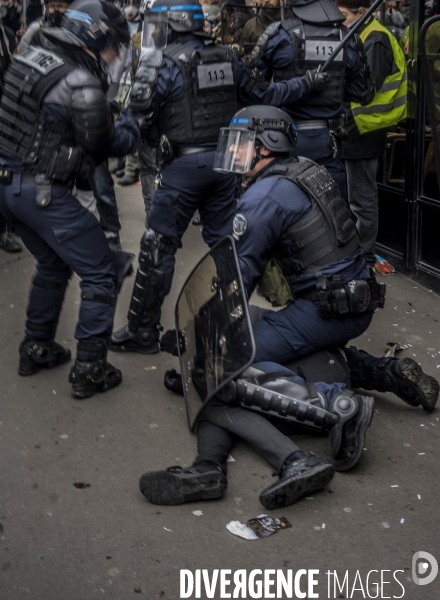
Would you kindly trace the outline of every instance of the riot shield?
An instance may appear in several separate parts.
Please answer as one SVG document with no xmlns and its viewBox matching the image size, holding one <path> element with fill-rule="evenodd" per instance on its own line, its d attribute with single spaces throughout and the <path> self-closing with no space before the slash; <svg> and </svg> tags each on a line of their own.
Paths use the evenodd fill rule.
<svg viewBox="0 0 440 600">
<path fill-rule="evenodd" d="M 255 347 L 247 304 L 233 238 L 228 236 L 218 242 L 197 265 L 188 277 L 177 300 L 175 312 L 175 324 L 180 340 L 179 357 L 189 429 L 193 430 L 206 407 L 220 390 L 230 381 L 240 375 L 253 361 L 255 353 Z"/>
<path fill-rule="evenodd" d="M 430 132 L 425 133 L 425 138 L 428 142 L 428 147 L 427 152 L 434 155 L 438 182 L 440 187 L 440 14 L 426 21 L 420 32 L 420 52 L 422 58 L 424 81 L 426 91 L 425 95 L 429 112 Z M 425 171 L 428 165 L 429 160 L 425 160 Z"/>
</svg>

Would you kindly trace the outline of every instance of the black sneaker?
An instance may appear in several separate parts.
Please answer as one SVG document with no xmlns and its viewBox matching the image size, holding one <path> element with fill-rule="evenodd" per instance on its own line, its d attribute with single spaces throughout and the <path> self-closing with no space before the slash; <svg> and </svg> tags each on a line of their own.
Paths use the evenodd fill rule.
<svg viewBox="0 0 440 600">
<path fill-rule="evenodd" d="M 163 505 L 178 505 L 195 501 L 217 499 L 223 497 L 227 487 L 227 481 L 226 477 L 220 468 L 214 466 L 208 470 L 201 469 L 196 467 L 186 468 L 175 466 L 169 468 L 165 471 L 149 472 L 144 474 L 139 480 L 140 491 L 151 503 Z"/>
<path fill-rule="evenodd" d="M 379 366 L 379 382 L 384 391 L 389 391 L 395 394 L 401 399 L 413 407 L 422 406 L 425 411 L 429 412 L 433 411 L 439 396 L 439 382 L 433 377 L 426 375 L 419 364 L 414 360 L 410 358 L 397 359 L 395 358 L 384 359 L 384 360 Z"/>
<path fill-rule="evenodd" d="M 116 352 L 125 353 L 134 352 L 144 354 L 154 354 L 159 352 L 159 332 L 157 328 L 150 328 L 140 329 L 135 333 L 131 333 L 128 329 L 128 325 L 112 333 L 107 349 Z"/>
<path fill-rule="evenodd" d="M 14 253 L 22 251 L 22 247 L 20 243 L 16 241 L 12 234 L 7 231 L 0 234 L 0 247 L 4 250 L 9 253 Z"/>
<path fill-rule="evenodd" d="M 80 361 L 76 360 L 69 375 L 69 381 L 72 385 L 71 393 L 77 399 L 85 399 L 90 397 L 97 393 L 103 393 L 119 385 L 122 380 L 122 372 L 106 361 L 105 355 L 101 358 L 91 361 Z"/>
<path fill-rule="evenodd" d="M 52 340 L 48 341 L 33 340 L 24 341 L 20 344 L 19 351 L 20 358 L 18 370 L 18 374 L 22 376 L 28 376 L 36 373 L 43 369 L 49 369 L 69 361 L 71 358 L 71 351 Z"/>
<path fill-rule="evenodd" d="M 280 473 L 278 481 L 261 492 L 259 499 L 262 505 L 266 508 L 271 510 L 285 507 L 291 505 L 303 497 L 322 489 L 329 484 L 334 475 L 334 467 L 326 461 L 317 457 L 310 453 L 308 456 L 298 459 L 293 462 L 287 463 Z"/>
<path fill-rule="evenodd" d="M 365 441 L 366 430 L 371 424 L 374 412 L 374 398 L 355 394 L 359 407 L 355 416 L 346 423 L 342 432 L 342 440 L 340 448 L 337 454 L 331 461 L 336 471 L 345 471 L 349 470 L 355 466 L 359 460 L 362 454 Z"/>
</svg>

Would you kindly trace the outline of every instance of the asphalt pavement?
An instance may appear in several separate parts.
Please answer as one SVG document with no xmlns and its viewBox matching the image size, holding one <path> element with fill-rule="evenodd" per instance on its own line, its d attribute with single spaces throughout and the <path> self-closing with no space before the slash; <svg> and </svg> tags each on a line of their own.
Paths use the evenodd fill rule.
<svg viewBox="0 0 440 600">
<path fill-rule="evenodd" d="M 259 492 L 273 482 L 272 468 L 243 443 L 234 448 L 229 466 L 227 495 L 221 500 L 166 507 L 150 504 L 137 489 L 140 474 L 174 465 L 190 465 L 196 453 L 196 437 L 188 431 L 182 399 L 163 388 L 164 370 L 178 366 L 177 359 L 163 353 L 152 356 L 109 354 L 109 360 L 123 371 L 123 384 L 111 392 L 83 401 L 73 400 L 67 380 L 69 364 L 31 377 L 19 377 L 16 368 L 34 259 L 27 251 L 12 256 L 0 251 L 0 600 L 74 600 L 147 598 L 180 599 L 180 570 L 206 569 L 210 579 L 216 569 L 281 570 L 285 573 L 316 569 L 318 584 L 307 593 L 307 575 L 291 597 L 347 598 L 402 597 L 408 600 L 437 600 L 440 596 L 440 575 L 429 585 L 415 585 L 412 575 L 413 554 L 424 550 L 440 560 L 439 515 L 440 480 L 439 476 L 440 410 L 430 413 L 409 406 L 391 394 L 375 394 L 375 413 L 360 463 L 352 472 L 336 474 L 328 488 L 285 509 L 268 512 L 272 517 L 285 517 L 292 525 L 270 537 L 250 542 L 228 533 L 225 525 L 234 520 L 244 522 L 266 511 L 258 501 Z M 375 315 L 371 328 L 353 343 L 373 354 L 382 356 L 389 341 L 410 345 L 401 355 L 414 357 L 429 375 L 440 375 L 440 317 L 438 296 L 401 274 L 389 276 L 386 308 Z M 185 278 L 206 250 L 198 227 L 190 226 L 177 257 L 173 289 L 163 305 L 163 328 L 172 328 L 174 303 Z M 123 248 L 138 253 L 144 218 L 140 186 L 118 189 Z M 79 306 L 78 278 L 69 283 L 56 340 L 75 351 L 73 334 Z M 295 438 L 303 450 L 326 458 L 330 453 L 329 439 L 305 432 Z M 115 327 L 124 325 L 134 277 L 125 282 L 117 307 Z M 232 597 L 234 586 L 226 586 L 223 595 L 218 584 L 210 597 L 202 586 L 201 598 Z M 278 597 L 275 584 L 264 596 L 250 590 L 247 597 Z M 334 587 L 335 573 L 343 588 Z"/>
</svg>

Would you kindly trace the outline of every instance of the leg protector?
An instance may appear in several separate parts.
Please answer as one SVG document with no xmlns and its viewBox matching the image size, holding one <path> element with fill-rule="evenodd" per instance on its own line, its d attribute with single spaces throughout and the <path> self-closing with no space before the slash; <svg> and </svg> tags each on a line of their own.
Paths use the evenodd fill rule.
<svg viewBox="0 0 440 600">
<path fill-rule="evenodd" d="M 236 399 L 243 408 L 284 419 L 309 428 L 320 431 L 326 431 L 332 428 L 339 420 L 339 415 L 330 413 L 327 409 L 327 402 L 325 397 L 312 386 L 298 383 L 287 378 L 285 372 L 275 373 L 266 373 L 254 367 L 251 367 L 243 373 L 243 377 L 235 381 L 236 391 Z M 225 392 L 230 394 L 231 391 L 229 387 Z"/>
<path fill-rule="evenodd" d="M 160 308 L 165 297 L 164 288 L 166 276 L 162 269 L 160 268 L 164 255 L 169 254 L 174 255 L 177 249 L 167 238 L 151 229 L 147 229 L 142 237 L 140 248 L 139 263 L 130 306 L 128 314 L 128 331 L 133 334 L 137 332 L 141 320 L 146 322 L 154 316 Z"/>
<path fill-rule="evenodd" d="M 330 409 L 331 413 L 337 416 L 337 421 L 330 431 L 329 435 L 333 456 L 336 457 L 340 451 L 344 434 L 344 428 L 347 422 L 353 418 L 358 413 L 359 407 L 359 403 L 354 393 L 349 390 L 345 390 L 344 392 L 336 397 Z"/>
</svg>

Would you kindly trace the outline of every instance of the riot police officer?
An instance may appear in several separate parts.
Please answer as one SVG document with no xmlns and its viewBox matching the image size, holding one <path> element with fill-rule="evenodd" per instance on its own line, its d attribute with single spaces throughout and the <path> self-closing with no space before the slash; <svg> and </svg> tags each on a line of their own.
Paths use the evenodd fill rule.
<svg viewBox="0 0 440 600">
<path fill-rule="evenodd" d="M 353 101 L 367 104 L 374 95 L 374 85 L 371 79 L 364 52 L 358 50 L 359 41 L 351 40 L 330 66 L 328 72 L 332 77 L 331 83 L 323 90 L 312 93 L 305 102 L 278 105 L 289 113 L 296 123 L 298 135 L 296 154 L 309 158 L 326 167 L 346 198 L 347 192 L 344 164 L 340 157 L 340 139 L 343 135 L 344 117 L 343 101 Z M 346 34 L 346 29 L 341 25 L 345 18 L 335 5 L 334 0 L 288 0 L 295 17 L 270 26 L 257 43 L 249 60 L 251 66 L 256 66 L 265 76 L 268 81 L 273 77 L 274 81 L 302 75 L 309 69 L 314 69 L 323 64 Z M 317 77 L 325 75 L 317 73 Z"/>
<path fill-rule="evenodd" d="M 64 15 L 61 28 L 49 28 L 44 32 L 58 52 L 30 46 L 17 56 L 5 74 L 4 94 L 1 99 L 0 156 L 0 208 L 17 229 L 27 247 L 37 259 L 37 271 L 31 286 L 24 341 L 20 345 L 19 375 L 31 375 L 43 368 L 51 368 L 70 360 L 70 351 L 53 341 L 68 281 L 73 270 L 81 277 L 82 299 L 75 336 L 78 341 L 77 356 L 69 377 L 74 397 L 82 399 L 114 387 L 121 382 L 121 372 L 106 361 L 107 340 L 112 328 L 115 298 L 116 272 L 107 242 L 96 218 L 76 201 L 69 190 L 75 178 L 86 178 L 93 172 L 94 162 L 110 156 L 123 155 L 134 150 L 139 141 L 138 125 L 124 114 L 115 122 L 105 94 L 107 86 L 106 63 L 110 64 L 130 40 L 125 18 L 119 10 L 111 5 L 94 0 L 77 0 Z"/>
<path fill-rule="evenodd" d="M 160 313 L 163 300 L 170 290 L 175 261 L 174 254 L 181 245 L 181 239 L 196 209 L 199 211 L 203 228 L 202 234 L 206 243 L 211 246 L 224 235 L 230 233 L 236 206 L 235 192 L 236 179 L 233 173 L 215 173 L 212 169 L 219 128 L 227 124 L 236 110 L 237 95 L 242 100 L 250 99 L 254 102 L 276 105 L 294 102 L 306 98 L 316 86 L 316 73 L 309 72 L 300 77 L 268 86 L 265 82 L 256 80 L 229 48 L 211 43 L 205 45 L 203 38 L 203 12 L 198 0 L 191 0 L 182 7 L 178 0 L 157 0 L 151 9 L 144 14 L 144 44 L 152 36 L 152 44 L 165 49 L 147 48 L 137 71 L 131 97 L 130 108 L 138 114 L 142 114 L 148 140 L 153 145 L 159 145 L 163 165 L 148 220 L 148 228 L 142 239 L 138 270 L 128 316 L 128 325 L 112 334 L 110 350 L 151 354 L 158 351 Z"/>
<path fill-rule="evenodd" d="M 383 291 L 372 278 L 361 254 L 353 218 L 335 183 L 326 170 L 306 158 L 294 159 L 289 156 L 295 141 L 294 123 L 286 113 L 276 108 L 253 106 L 239 111 L 220 134 L 215 164 L 216 169 L 247 174 L 249 187 L 240 199 L 233 227 L 243 284 L 250 297 L 258 281 L 263 291 L 274 304 L 288 304 L 284 310 L 267 312 L 253 327 L 256 349 L 255 365 L 241 375 L 227 394 L 227 403 L 219 401 L 207 407 L 197 430 L 199 455 L 191 468 L 173 467 L 165 471 L 145 473 L 140 480 L 141 491 L 152 503 L 173 504 L 223 497 L 227 487 L 226 460 L 237 438 L 244 440 L 279 471 L 279 480 L 261 493 L 260 500 L 267 509 L 280 508 L 324 487 L 333 477 L 333 468 L 325 461 L 304 453 L 272 423 L 263 416 L 281 418 L 330 432 L 334 468 L 341 472 L 353 468 L 360 459 L 366 432 L 373 416 L 373 399 L 351 392 L 349 386 L 393 392 L 413 407 L 421 405 L 428 413 L 433 410 L 439 395 L 439 382 L 424 373 L 413 359 L 376 358 L 354 348 L 345 348 L 343 360 L 338 349 L 333 360 L 342 362 L 342 381 L 331 380 L 324 372 L 321 350 L 330 346 L 344 346 L 350 338 L 360 335 L 369 325 L 374 309 L 383 303 Z M 317 383 L 313 384 L 282 365 L 307 357 Z"/>
</svg>

